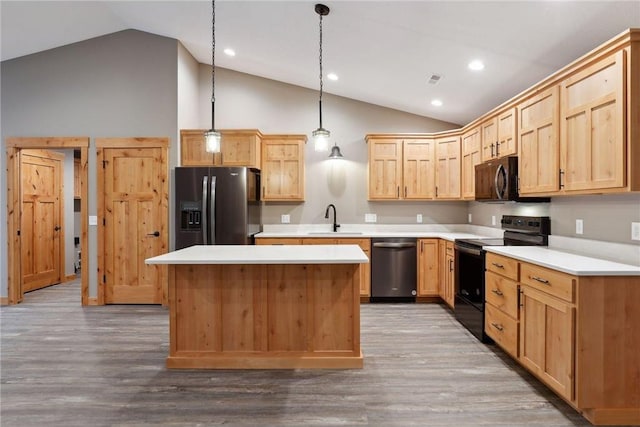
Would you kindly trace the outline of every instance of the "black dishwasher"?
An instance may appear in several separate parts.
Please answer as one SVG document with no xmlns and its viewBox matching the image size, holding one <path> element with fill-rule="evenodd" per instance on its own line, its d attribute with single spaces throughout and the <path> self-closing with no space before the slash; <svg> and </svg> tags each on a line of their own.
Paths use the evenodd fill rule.
<svg viewBox="0 0 640 427">
<path fill-rule="evenodd" d="M 370 241 L 372 245 L 371 258 L 371 302 L 406 302 L 415 301 L 417 285 L 417 243 L 415 238 L 375 238 Z"/>
</svg>

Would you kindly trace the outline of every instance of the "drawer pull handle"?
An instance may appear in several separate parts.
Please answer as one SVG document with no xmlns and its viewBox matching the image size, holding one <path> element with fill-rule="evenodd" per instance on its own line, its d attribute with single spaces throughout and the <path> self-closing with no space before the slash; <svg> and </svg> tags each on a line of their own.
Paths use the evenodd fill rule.
<svg viewBox="0 0 640 427">
<path fill-rule="evenodd" d="M 531 279 L 544 284 L 549 285 L 549 281 L 536 276 L 530 276 Z"/>
<path fill-rule="evenodd" d="M 502 325 L 494 323 L 491 323 L 492 326 L 499 331 L 503 331 L 503 329 L 504 329 Z"/>
<path fill-rule="evenodd" d="M 497 263 L 494 262 L 491 264 L 498 268 L 504 269 L 504 265 Z"/>
<path fill-rule="evenodd" d="M 502 292 L 498 289 L 492 289 L 492 292 L 497 295 L 499 296 L 503 296 L 503 292 Z"/>
</svg>

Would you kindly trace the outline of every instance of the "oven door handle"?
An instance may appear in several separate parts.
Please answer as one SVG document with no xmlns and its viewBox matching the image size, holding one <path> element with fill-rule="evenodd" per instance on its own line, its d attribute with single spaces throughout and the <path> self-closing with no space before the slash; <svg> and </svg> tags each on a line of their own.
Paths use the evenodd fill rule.
<svg viewBox="0 0 640 427">
<path fill-rule="evenodd" d="M 481 256 L 482 254 L 482 250 L 480 249 L 475 249 L 459 246 L 455 246 L 455 250 L 460 252 L 462 253 L 469 254 L 477 256 Z"/>
</svg>

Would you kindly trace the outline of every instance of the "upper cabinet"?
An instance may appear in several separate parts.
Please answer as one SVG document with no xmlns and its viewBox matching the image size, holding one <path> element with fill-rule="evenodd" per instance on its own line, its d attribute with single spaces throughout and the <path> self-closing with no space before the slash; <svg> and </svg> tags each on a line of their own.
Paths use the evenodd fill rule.
<svg viewBox="0 0 640 427">
<path fill-rule="evenodd" d="M 459 135 L 450 135 L 452 136 L 440 137 L 435 140 L 437 170 L 436 168 L 436 178 L 435 197 L 438 199 L 460 199 L 460 188 L 461 174 L 460 170 L 461 164 L 461 160 L 460 155 L 461 151 Z"/>
<path fill-rule="evenodd" d="M 482 161 L 486 161 L 506 156 L 517 154 L 516 113 L 516 108 L 511 108 L 498 115 L 490 118 L 482 123 L 481 127 L 482 131 Z"/>
<path fill-rule="evenodd" d="M 261 165 L 261 155 L 260 146 L 262 136 L 258 130 L 221 130 L 221 152 L 215 154 L 205 152 L 204 135 L 205 130 L 199 129 L 197 130 L 181 130 L 181 143 L 180 147 L 181 161 L 181 166 L 246 166 L 260 169 Z"/>
<path fill-rule="evenodd" d="M 549 193 L 559 190 L 559 91 L 557 85 L 526 101 L 517 107 L 520 125 L 519 134 L 519 164 L 520 194 L 527 194 Z"/>
<path fill-rule="evenodd" d="M 304 152 L 307 139 L 306 135 L 262 135 L 262 169 L 261 173 L 262 201 L 304 201 L 304 192 L 305 188 L 304 177 Z"/>
<path fill-rule="evenodd" d="M 626 171 L 625 156 L 626 152 L 625 137 L 625 92 L 626 76 L 625 51 L 621 50 L 570 76 L 561 82 L 561 149 L 563 156 L 562 180 L 561 184 L 566 192 L 573 191 L 620 188 L 625 186 Z M 638 70 L 636 70 L 636 80 L 634 84 L 638 83 Z M 638 97 L 633 102 L 638 103 Z"/>
<path fill-rule="evenodd" d="M 475 165 L 482 163 L 481 154 L 481 130 L 480 126 L 476 126 L 462 135 L 462 165 L 461 191 L 463 199 L 474 199 L 475 195 Z"/>
<path fill-rule="evenodd" d="M 434 139 L 417 137 L 397 138 L 392 135 L 369 135 L 365 138 L 368 144 L 369 160 L 369 200 L 427 200 L 434 198 L 435 190 Z"/>
</svg>

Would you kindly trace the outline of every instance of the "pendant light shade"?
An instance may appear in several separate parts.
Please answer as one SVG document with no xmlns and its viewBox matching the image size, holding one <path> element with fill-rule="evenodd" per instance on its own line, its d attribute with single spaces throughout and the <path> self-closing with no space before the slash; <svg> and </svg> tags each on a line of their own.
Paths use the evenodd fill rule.
<svg viewBox="0 0 640 427">
<path fill-rule="evenodd" d="M 205 150 L 209 153 L 219 153 L 221 150 L 221 134 L 215 130 L 215 0 L 212 0 L 212 69 L 211 80 L 212 84 L 211 99 L 211 129 L 204 133 L 205 141 Z"/>
<path fill-rule="evenodd" d="M 340 153 L 340 148 L 336 145 L 334 145 L 331 150 L 331 155 L 330 153 L 329 158 L 334 159 L 340 159 L 344 158 L 341 152 Z"/>
<path fill-rule="evenodd" d="M 323 17 L 329 14 L 330 10 L 326 5 L 320 4 L 315 4 L 315 11 L 319 16 L 319 71 L 320 88 L 319 93 L 319 128 L 312 132 L 312 137 L 314 144 L 315 151 L 328 151 L 329 145 L 330 131 L 323 128 L 322 121 L 322 106 L 323 84 L 322 52 L 322 23 Z"/>
</svg>

